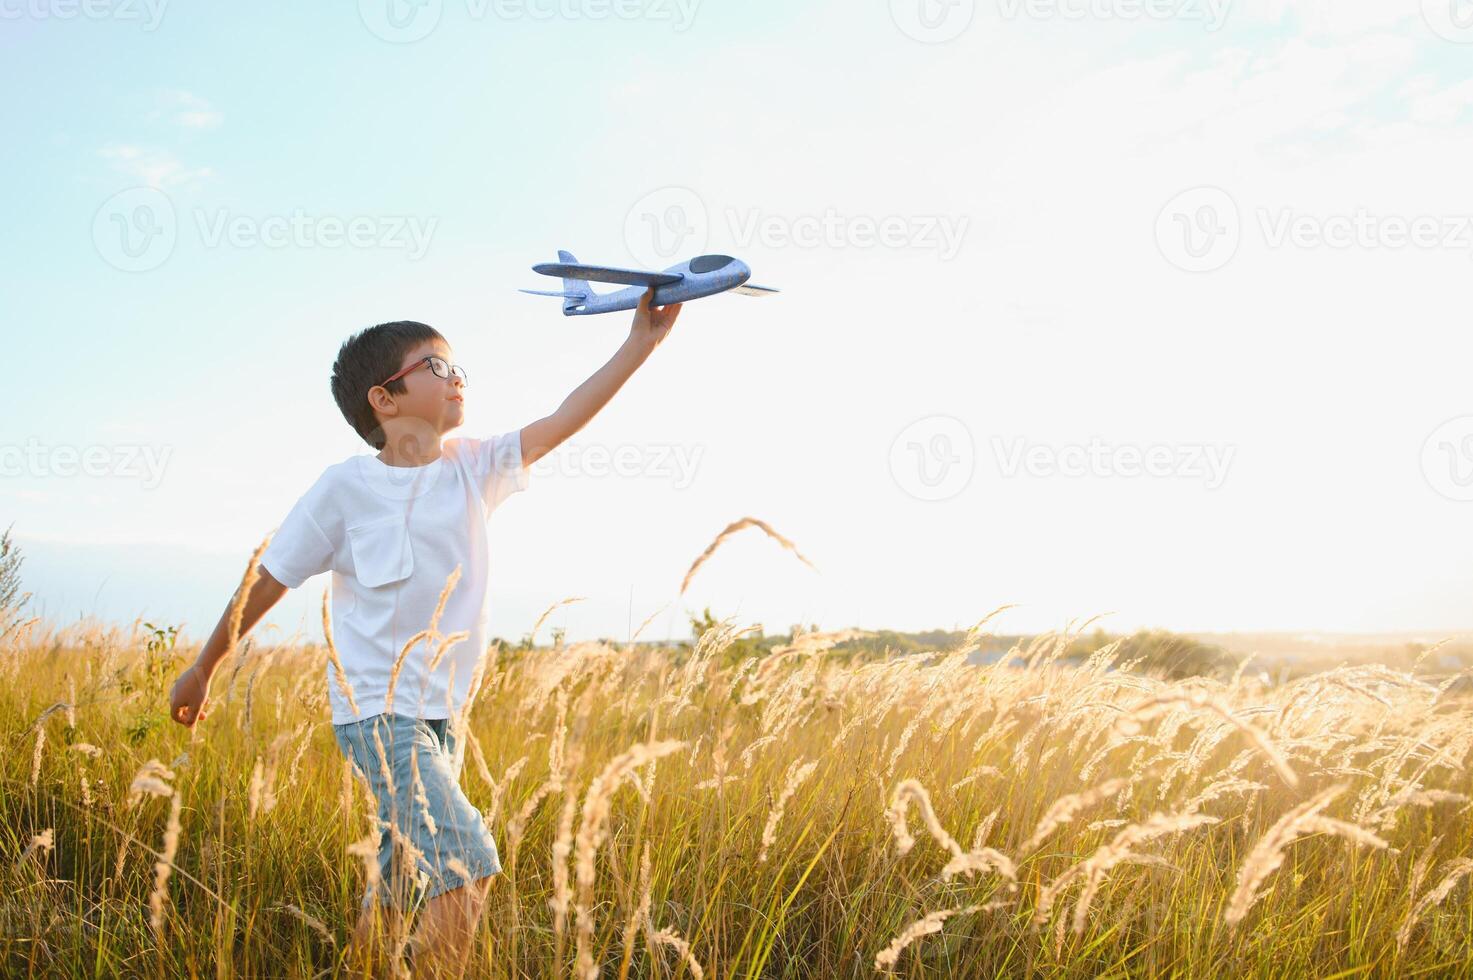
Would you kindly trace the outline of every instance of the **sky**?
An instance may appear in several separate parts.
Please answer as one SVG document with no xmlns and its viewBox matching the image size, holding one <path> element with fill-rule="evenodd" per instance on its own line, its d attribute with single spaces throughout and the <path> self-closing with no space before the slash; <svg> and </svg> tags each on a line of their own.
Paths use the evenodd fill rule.
<svg viewBox="0 0 1473 980">
<path fill-rule="evenodd" d="M 378 321 L 420 319 L 444 332 L 470 379 L 463 436 L 508 432 L 551 412 L 624 341 L 628 314 L 564 319 L 530 266 L 566 248 L 587 261 L 660 268 L 706 251 L 740 256 L 776 297 L 720 296 L 688 304 L 670 336 L 586 429 L 532 468 L 531 484 L 492 515 L 492 634 L 519 638 L 553 602 L 579 596 L 547 620 L 573 640 L 606 637 L 684 638 L 701 609 L 766 628 L 961 629 L 1010 602 L 997 628 L 1030 632 L 1101 614 L 1108 629 L 1463 632 L 1473 629 L 1473 343 L 1467 289 L 1473 265 L 1473 5 L 1464 0 L 746 0 L 377 0 L 225 6 L 169 0 L 0 0 L 0 80 L 5 81 L 0 303 L 9 366 L 0 431 L 0 521 L 21 545 L 34 610 L 62 623 L 84 616 L 178 624 L 201 639 L 221 615 L 251 553 L 327 465 L 368 451 L 336 410 L 326 382 L 341 340 Z M 287 595 L 261 628 L 315 637 L 325 574 Z M 680 595 L 685 569 L 726 524 L 750 515 L 794 541 L 812 568 L 754 530 L 730 538 Z"/>
</svg>

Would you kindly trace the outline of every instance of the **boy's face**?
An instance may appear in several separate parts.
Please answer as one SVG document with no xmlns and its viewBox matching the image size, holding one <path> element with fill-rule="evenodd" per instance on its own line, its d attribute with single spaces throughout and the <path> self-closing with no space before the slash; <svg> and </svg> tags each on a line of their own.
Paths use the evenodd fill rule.
<svg viewBox="0 0 1473 980">
<path fill-rule="evenodd" d="M 396 395 L 379 386 L 370 391 L 370 402 L 381 418 L 412 418 L 431 423 L 441 435 L 460 425 L 464 416 L 463 383 L 452 371 L 449 378 L 439 378 L 423 359 L 432 355 L 439 356 L 450 366 L 455 363 L 452 349 L 444 340 L 424 341 L 404 356 L 396 371 L 413 364 L 419 365 L 399 379 L 406 389 L 403 395 Z"/>
</svg>

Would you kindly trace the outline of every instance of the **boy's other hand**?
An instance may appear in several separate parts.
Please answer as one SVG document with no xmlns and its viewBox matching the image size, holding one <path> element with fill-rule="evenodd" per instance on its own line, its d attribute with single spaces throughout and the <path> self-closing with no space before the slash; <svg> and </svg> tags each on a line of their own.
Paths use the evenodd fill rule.
<svg viewBox="0 0 1473 980">
<path fill-rule="evenodd" d="M 196 721 L 204 718 L 207 704 L 206 691 L 208 680 L 197 664 L 188 668 L 181 674 L 172 688 L 170 717 L 177 722 L 191 728 Z"/>
<path fill-rule="evenodd" d="M 649 287 L 642 296 L 635 312 L 631 328 L 630 338 L 640 343 L 648 350 L 652 350 L 665 339 L 679 314 L 683 304 L 678 303 L 652 309 L 650 304 L 654 291 L 654 287 Z"/>
</svg>

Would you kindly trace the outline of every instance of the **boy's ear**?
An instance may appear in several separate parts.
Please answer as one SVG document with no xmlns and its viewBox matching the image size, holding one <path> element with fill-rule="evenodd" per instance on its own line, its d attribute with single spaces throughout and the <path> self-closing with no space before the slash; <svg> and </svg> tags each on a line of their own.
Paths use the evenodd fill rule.
<svg viewBox="0 0 1473 980">
<path fill-rule="evenodd" d="M 376 386 L 369 389 L 367 396 L 371 408 L 380 414 L 391 417 L 397 414 L 397 408 L 392 395 L 382 386 Z"/>
</svg>

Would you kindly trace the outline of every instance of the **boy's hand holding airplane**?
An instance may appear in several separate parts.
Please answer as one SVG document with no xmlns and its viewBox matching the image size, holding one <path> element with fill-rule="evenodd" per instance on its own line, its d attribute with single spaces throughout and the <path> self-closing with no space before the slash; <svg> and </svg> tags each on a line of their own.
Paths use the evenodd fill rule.
<svg viewBox="0 0 1473 980">
<path fill-rule="evenodd" d="M 677 303 L 661 307 L 652 308 L 650 303 L 655 290 L 651 287 L 645 291 L 639 302 L 631 325 L 630 338 L 651 350 L 660 344 L 669 333 L 678 316 L 683 304 Z"/>
</svg>

